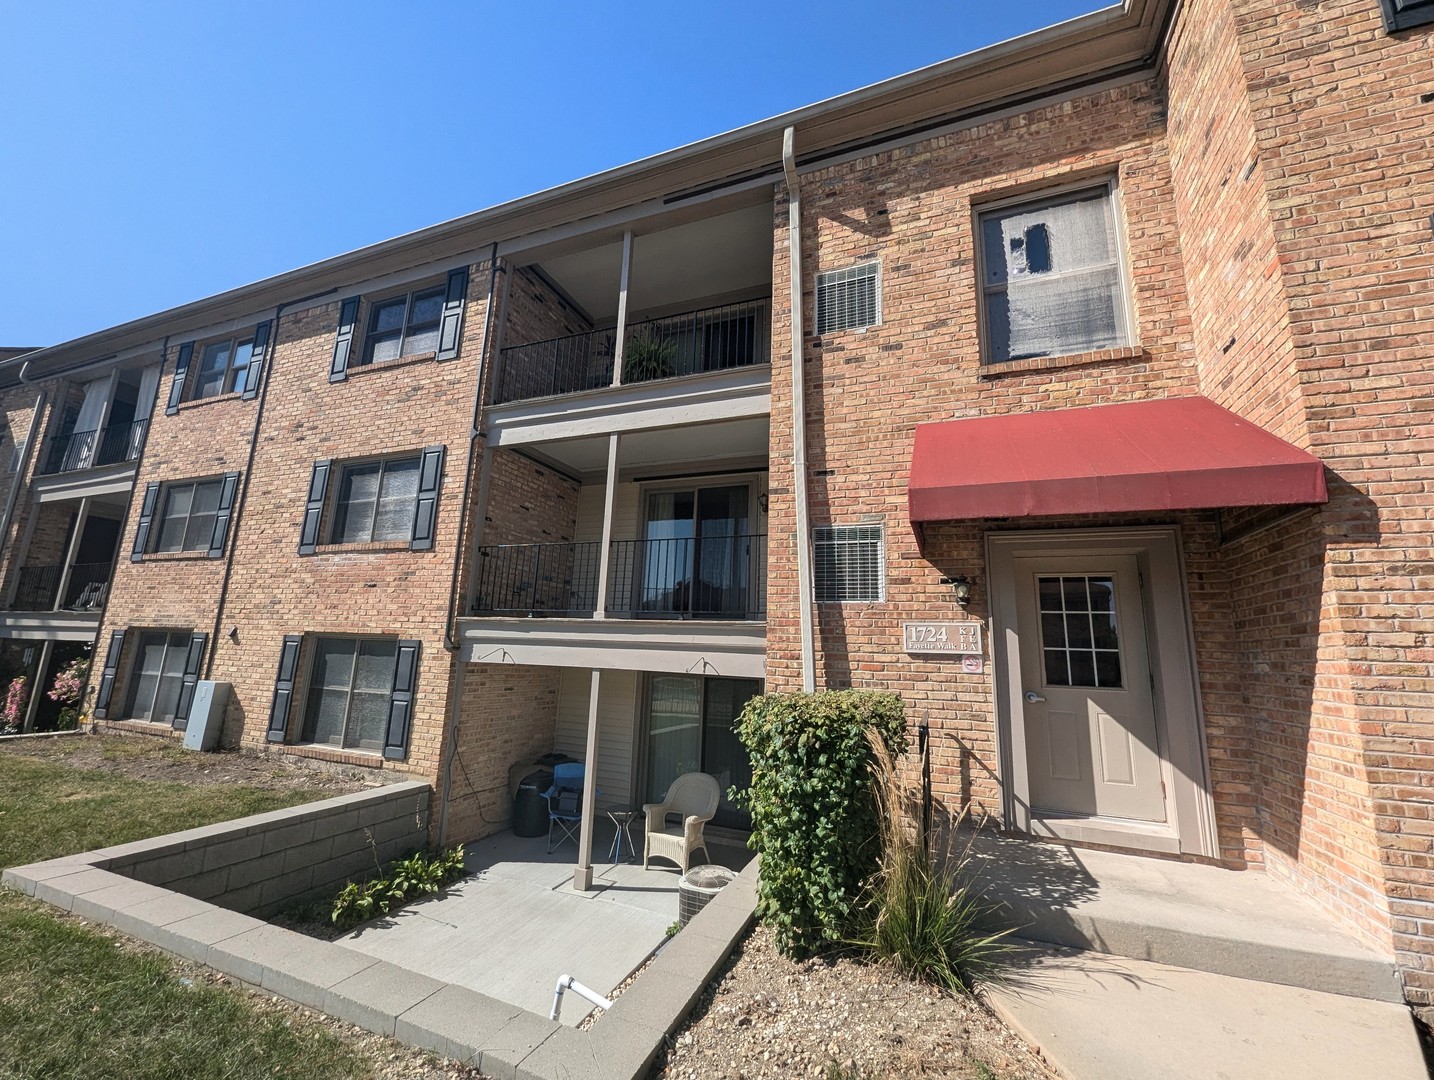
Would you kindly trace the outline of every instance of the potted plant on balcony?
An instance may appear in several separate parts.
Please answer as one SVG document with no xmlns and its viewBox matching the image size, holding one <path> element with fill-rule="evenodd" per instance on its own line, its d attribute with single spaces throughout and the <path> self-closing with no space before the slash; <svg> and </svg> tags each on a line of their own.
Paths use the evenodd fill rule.
<svg viewBox="0 0 1434 1080">
<path fill-rule="evenodd" d="M 650 329 L 639 329 L 624 343 L 622 377 L 623 383 L 634 383 L 671 377 L 675 375 L 676 341 L 659 335 Z"/>
</svg>

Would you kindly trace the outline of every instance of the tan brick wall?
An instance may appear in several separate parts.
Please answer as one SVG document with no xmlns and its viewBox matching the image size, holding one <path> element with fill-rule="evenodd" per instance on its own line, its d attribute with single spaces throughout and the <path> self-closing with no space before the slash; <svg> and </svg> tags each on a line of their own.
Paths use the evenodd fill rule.
<svg viewBox="0 0 1434 1080">
<path fill-rule="evenodd" d="M 447 810 L 446 843 L 463 843 L 479 839 L 510 827 L 512 808 L 508 779 L 510 766 L 527 763 L 553 750 L 561 669 L 512 665 L 464 664 L 451 772 L 452 784 Z"/>
</svg>

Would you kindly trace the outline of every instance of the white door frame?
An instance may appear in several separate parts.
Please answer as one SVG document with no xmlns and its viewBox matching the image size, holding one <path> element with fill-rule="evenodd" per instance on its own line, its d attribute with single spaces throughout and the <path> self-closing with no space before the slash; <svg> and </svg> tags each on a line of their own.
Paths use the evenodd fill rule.
<svg viewBox="0 0 1434 1080">
<path fill-rule="evenodd" d="M 1194 662 L 1193 641 L 1179 527 L 987 533 L 986 541 L 991 611 L 998 754 L 1004 818 L 1009 828 L 1057 839 L 1076 840 L 1162 853 L 1218 857 L 1203 721 Z M 1016 557 L 1068 558 L 1085 554 L 1135 556 L 1144 583 L 1140 599 L 1145 618 L 1167 810 L 1167 822 L 1155 824 L 1094 817 L 1071 818 L 1033 817 L 1030 807 L 1014 565 Z"/>
</svg>

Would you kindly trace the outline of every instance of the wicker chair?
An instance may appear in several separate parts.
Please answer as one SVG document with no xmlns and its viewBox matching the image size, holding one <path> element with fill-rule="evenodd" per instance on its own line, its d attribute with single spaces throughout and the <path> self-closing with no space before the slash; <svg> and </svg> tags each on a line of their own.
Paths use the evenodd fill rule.
<svg viewBox="0 0 1434 1080">
<path fill-rule="evenodd" d="M 693 852 L 700 849 L 710 858 L 704 840 L 704 824 L 715 816 L 720 799 L 720 788 L 716 779 L 705 773 L 695 772 L 681 775 L 673 781 L 663 802 L 643 805 L 646 821 L 644 855 L 644 869 L 653 857 L 665 858 L 677 863 L 683 873 L 687 872 Z M 682 824 L 669 826 L 666 819 L 670 813 L 682 816 Z"/>
</svg>

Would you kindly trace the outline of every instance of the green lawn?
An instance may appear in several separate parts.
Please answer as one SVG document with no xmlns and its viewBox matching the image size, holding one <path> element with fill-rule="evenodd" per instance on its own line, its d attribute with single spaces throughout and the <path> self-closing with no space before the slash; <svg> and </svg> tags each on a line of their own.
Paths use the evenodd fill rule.
<svg viewBox="0 0 1434 1080">
<path fill-rule="evenodd" d="M 15 892 L 0 889 L 0 1078 L 189 1078 L 341 1078 L 369 1076 L 370 1066 L 322 1026 L 298 1022 L 287 1010 L 260 1010 L 247 994 L 178 977 L 167 958 L 136 953 L 108 937 L 48 914 L 50 909 Z M 28 863 L 295 804 L 311 797 L 305 793 L 234 786 L 197 787 L 141 780 L 5 754 L 0 754 L 0 867 Z"/>
</svg>

